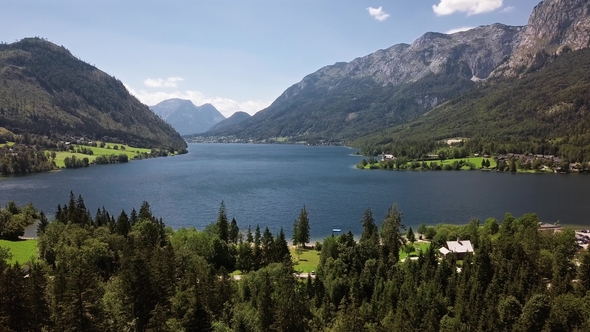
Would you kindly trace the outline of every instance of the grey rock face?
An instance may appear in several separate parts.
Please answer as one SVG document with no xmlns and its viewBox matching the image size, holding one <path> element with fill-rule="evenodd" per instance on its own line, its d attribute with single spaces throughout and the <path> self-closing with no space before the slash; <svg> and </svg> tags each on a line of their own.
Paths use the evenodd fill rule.
<svg viewBox="0 0 590 332">
<path fill-rule="evenodd" d="M 566 49 L 576 50 L 590 46 L 590 0 L 545 0 L 535 7 L 518 45 L 508 62 L 497 69 L 493 76 L 515 76 L 534 65 L 538 58 L 538 53 L 542 52 L 548 55 L 559 54 Z"/>
<path fill-rule="evenodd" d="M 338 83 L 340 79 L 347 78 L 356 79 L 370 77 L 376 82 L 383 85 L 392 84 L 394 85 L 416 81 L 430 74 L 448 74 L 476 80 L 486 79 L 493 70 L 510 56 L 517 45 L 524 28 L 496 24 L 488 26 L 483 26 L 470 30 L 449 35 L 440 33 L 429 32 L 418 39 L 412 44 L 398 44 L 384 50 L 380 50 L 369 55 L 355 59 L 349 63 L 337 63 L 333 65 L 324 67 L 316 72 L 305 77 L 302 81 L 291 88 L 284 97 L 292 96 L 307 88 L 322 86 L 329 89 Z"/>
</svg>

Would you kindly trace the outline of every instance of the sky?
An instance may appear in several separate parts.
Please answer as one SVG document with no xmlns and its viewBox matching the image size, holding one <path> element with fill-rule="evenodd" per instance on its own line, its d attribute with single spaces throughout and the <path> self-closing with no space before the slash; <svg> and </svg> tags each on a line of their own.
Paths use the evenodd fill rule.
<svg viewBox="0 0 590 332">
<path fill-rule="evenodd" d="M 448 33 L 488 24 L 525 25 L 538 0 L 237 0 L 19 0 L 3 2 L 0 11 L 0 41 L 10 43 L 26 37 L 41 37 L 69 49 L 72 54 L 122 81 L 130 92 L 145 104 L 152 105 L 169 98 L 191 99 L 196 105 L 211 103 L 227 117 L 239 110 L 252 114 L 270 105 L 283 91 L 324 66 L 351 60 L 400 43 L 411 43 L 428 31 Z"/>
</svg>

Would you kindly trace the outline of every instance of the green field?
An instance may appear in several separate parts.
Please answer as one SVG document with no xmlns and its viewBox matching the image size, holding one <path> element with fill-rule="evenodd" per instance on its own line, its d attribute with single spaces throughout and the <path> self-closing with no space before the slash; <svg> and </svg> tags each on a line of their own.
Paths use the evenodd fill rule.
<svg viewBox="0 0 590 332">
<path fill-rule="evenodd" d="M 496 161 L 494 158 L 472 157 L 467 157 L 469 158 L 449 159 L 443 160 L 443 166 L 447 164 L 451 165 L 455 162 L 458 162 L 462 160 L 467 162 L 469 163 L 473 163 L 478 169 L 481 168 L 481 164 L 483 160 L 484 159 L 488 159 L 490 162 L 490 166 L 489 168 L 491 169 L 496 167 Z M 469 168 L 470 167 L 464 166 L 462 169 L 468 170 Z"/>
<path fill-rule="evenodd" d="M 122 144 L 110 143 L 106 143 L 104 148 L 88 146 L 78 145 L 73 145 L 75 149 L 80 147 L 84 147 L 89 148 L 93 151 L 93 155 L 89 155 L 78 153 L 74 153 L 67 151 L 60 151 L 56 152 L 56 156 L 55 160 L 56 166 L 61 167 L 65 167 L 64 161 L 66 157 L 70 157 L 74 156 L 78 159 L 88 158 L 91 163 L 93 161 L 99 156 L 115 154 L 118 155 L 122 153 L 126 154 L 130 160 L 140 153 L 150 153 L 151 149 L 131 147 L 127 145 Z M 116 144 L 120 148 L 116 150 L 113 148 Z M 125 150 L 120 149 L 124 145 Z M 50 151 L 45 151 L 50 153 Z"/>
<path fill-rule="evenodd" d="M 37 240 L 28 240 L 14 241 L 0 240 L 0 247 L 5 247 L 9 248 L 12 255 L 11 263 L 20 262 L 18 263 L 23 264 L 30 260 L 31 257 L 37 259 Z"/>
<path fill-rule="evenodd" d="M 494 158 L 472 157 L 465 158 L 451 159 L 442 160 L 442 166 L 451 165 L 455 162 L 464 161 L 468 163 L 473 163 L 477 169 L 482 169 L 481 166 L 483 159 L 488 159 L 490 163 L 490 167 L 486 169 L 492 169 L 496 167 L 496 162 Z M 432 162 L 434 163 L 439 163 L 440 165 L 441 161 L 436 159 L 431 160 L 424 160 L 429 166 Z M 379 162 L 376 164 L 372 164 L 378 169 L 382 169 L 382 168 Z M 371 169 L 371 165 L 367 164 L 363 169 Z M 469 166 L 464 166 L 460 169 L 465 170 L 469 170 Z M 408 166 L 414 162 L 409 160 L 407 163 Z M 421 168 L 417 168 L 417 170 L 421 170 Z M 420 160 L 419 163 L 423 163 Z"/>
<path fill-rule="evenodd" d="M 413 256 L 418 256 L 420 252 L 424 252 L 430 247 L 430 243 L 428 242 L 417 242 L 413 244 L 416 250 L 409 255 Z M 404 251 L 400 251 L 400 260 L 405 258 L 408 256 Z"/>
<path fill-rule="evenodd" d="M 12 142 L 8 142 L 6 143 L 2 143 L 0 144 L 0 148 L 6 146 L 12 146 L 16 143 Z"/>
<path fill-rule="evenodd" d="M 299 272 L 306 272 L 308 273 L 316 270 L 320 260 L 320 252 L 313 249 L 298 249 L 290 248 L 290 252 L 294 263 L 294 269 Z"/>
</svg>

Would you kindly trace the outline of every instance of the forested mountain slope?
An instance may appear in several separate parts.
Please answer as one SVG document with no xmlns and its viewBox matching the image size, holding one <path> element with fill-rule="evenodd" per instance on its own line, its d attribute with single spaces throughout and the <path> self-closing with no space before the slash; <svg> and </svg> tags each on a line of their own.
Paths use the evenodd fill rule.
<svg viewBox="0 0 590 332">
<path fill-rule="evenodd" d="M 210 130 L 215 130 L 223 128 L 232 125 L 237 124 L 241 122 L 250 118 L 251 117 L 248 113 L 241 111 L 237 111 L 239 112 L 236 112 L 228 118 L 221 121 L 214 125 Z"/>
<path fill-rule="evenodd" d="M 408 142 L 431 141 L 454 137 L 479 138 L 488 142 L 516 142 L 520 141 L 537 142 L 556 146 L 573 161 L 584 161 L 590 159 L 590 49 L 584 49 L 549 59 L 545 68 L 520 79 L 515 78 L 495 84 L 489 84 L 437 107 L 419 119 L 359 140 L 354 143 L 359 146 L 372 146 L 379 150 L 389 151 L 396 145 L 402 145 Z"/>
<path fill-rule="evenodd" d="M 47 136 L 71 136 L 118 141 L 140 147 L 151 147 L 181 149 L 186 147 L 186 143 L 174 129 L 157 116 L 130 94 L 119 80 L 76 58 L 65 48 L 39 38 L 27 38 L 18 42 L 0 45 L 0 127 L 4 127 L 17 134 L 26 133 Z"/>
<path fill-rule="evenodd" d="M 411 45 L 400 44 L 354 60 L 349 63 L 338 63 L 322 68 L 286 90 L 272 105 L 240 124 L 208 132 L 209 135 L 234 135 L 246 138 L 264 138 L 281 136 L 309 139 L 317 138 L 330 139 L 348 139 L 360 136 L 413 119 L 439 104 L 474 88 L 478 80 L 484 79 L 511 53 L 523 28 L 494 24 L 450 35 L 438 33 L 427 33 Z"/>
</svg>

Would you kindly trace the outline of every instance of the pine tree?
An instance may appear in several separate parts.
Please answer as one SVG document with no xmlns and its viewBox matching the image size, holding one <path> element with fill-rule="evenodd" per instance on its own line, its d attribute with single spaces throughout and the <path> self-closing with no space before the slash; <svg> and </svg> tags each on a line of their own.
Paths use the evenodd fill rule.
<svg viewBox="0 0 590 332">
<path fill-rule="evenodd" d="M 290 253 L 286 239 L 283 229 L 284 228 L 281 228 L 279 233 L 275 238 L 275 242 L 274 246 L 275 250 L 275 261 L 277 262 L 281 262 L 286 259 L 290 259 Z"/>
<path fill-rule="evenodd" d="M 404 244 L 405 240 L 402 235 L 402 230 L 406 228 L 402 223 L 402 213 L 398 210 L 396 204 L 389 208 L 388 213 L 381 226 L 381 235 L 384 261 L 388 262 L 393 265 L 399 261 L 399 253 Z"/>
<path fill-rule="evenodd" d="M 37 234 L 38 238 L 41 234 L 43 234 L 46 228 L 49 224 L 49 222 L 44 212 L 40 212 L 40 216 L 39 223 L 37 229 Z"/>
<path fill-rule="evenodd" d="M 226 242 L 227 243 L 229 239 L 229 223 L 227 217 L 226 211 L 226 207 L 224 201 L 222 201 L 218 212 L 218 215 L 216 223 L 218 235 L 221 240 Z"/>
<path fill-rule="evenodd" d="M 305 205 L 304 205 L 300 212 L 298 219 L 294 222 L 293 239 L 293 244 L 296 245 L 300 244 L 304 247 L 310 240 L 310 229 L 309 220 Z"/>
<path fill-rule="evenodd" d="M 248 229 L 246 235 L 246 242 L 251 243 L 255 242 L 254 241 L 251 229 L 251 226 L 248 226 Z"/>
<path fill-rule="evenodd" d="M 131 226 L 130 221 L 127 215 L 123 209 L 117 220 L 116 225 L 116 232 L 121 235 L 127 237 L 127 236 L 131 229 Z"/>
<path fill-rule="evenodd" d="M 406 235 L 407 240 L 413 244 L 416 240 L 415 235 L 412 229 L 412 227 L 409 227 L 409 228 Z"/>
<path fill-rule="evenodd" d="M 378 241 L 378 227 L 376 226 L 374 217 L 370 208 L 367 208 L 364 213 L 363 219 L 361 221 L 363 228 L 363 232 L 360 241 L 361 243 L 377 238 Z"/>
<path fill-rule="evenodd" d="M 232 218 L 229 228 L 229 242 L 235 244 L 237 244 L 239 235 L 239 228 L 235 219 L 236 218 Z"/>
<path fill-rule="evenodd" d="M 264 232 L 263 231 L 262 240 L 262 262 L 263 266 L 265 266 L 273 262 L 276 255 L 275 256 L 274 245 L 274 238 L 267 226 Z"/>
</svg>

